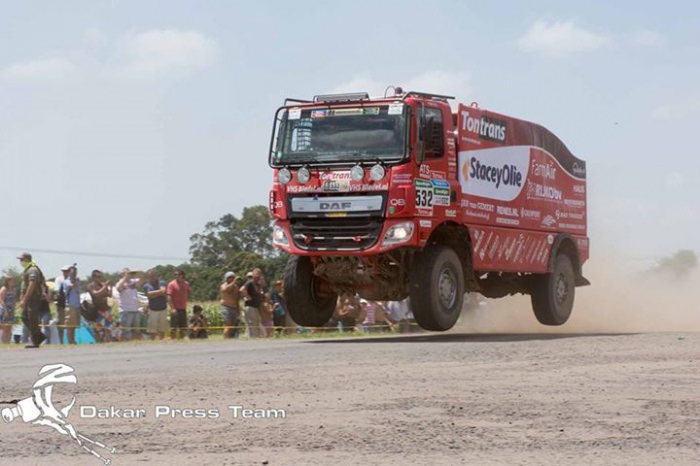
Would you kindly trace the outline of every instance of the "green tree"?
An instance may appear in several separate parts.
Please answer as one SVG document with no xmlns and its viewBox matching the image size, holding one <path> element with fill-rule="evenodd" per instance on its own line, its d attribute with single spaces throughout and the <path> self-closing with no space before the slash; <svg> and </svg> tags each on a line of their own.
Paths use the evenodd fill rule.
<svg viewBox="0 0 700 466">
<path fill-rule="evenodd" d="M 193 299 L 202 300 L 217 299 L 219 287 L 224 273 L 229 270 L 234 271 L 242 282 L 245 278 L 246 273 L 259 267 L 270 282 L 281 277 L 288 256 L 273 247 L 271 239 L 272 227 L 267 207 L 260 205 L 244 208 L 240 219 L 232 214 L 226 214 L 217 221 L 207 222 L 202 233 L 192 235 L 190 248 L 191 264 L 181 266 L 192 283 Z M 172 270 L 163 271 L 172 277 Z"/>
<path fill-rule="evenodd" d="M 276 257 L 280 254 L 271 244 L 271 238 L 272 228 L 267 207 L 260 205 L 244 208 L 240 219 L 231 214 L 224 215 L 217 221 L 211 221 L 206 224 L 204 230 L 201 234 L 195 234 L 190 237 L 191 244 L 190 251 L 192 263 L 203 266 L 229 268 L 236 265 L 235 253 L 244 252 L 255 254 L 264 259 Z"/>
</svg>

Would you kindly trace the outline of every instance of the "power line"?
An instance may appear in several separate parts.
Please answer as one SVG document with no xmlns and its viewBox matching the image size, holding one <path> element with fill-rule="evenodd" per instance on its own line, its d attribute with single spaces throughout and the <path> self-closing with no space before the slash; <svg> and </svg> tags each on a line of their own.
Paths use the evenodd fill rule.
<svg viewBox="0 0 700 466">
<path fill-rule="evenodd" d="M 78 256 L 116 258 L 153 260 L 177 261 L 186 262 L 188 259 L 181 257 L 155 256 L 143 255 L 132 255 L 128 254 L 106 253 L 86 252 L 78 251 L 69 251 L 49 249 L 43 249 L 19 247 L 0 246 L 0 250 L 25 251 L 30 251 L 33 253 L 39 253 L 63 255 Z"/>
</svg>

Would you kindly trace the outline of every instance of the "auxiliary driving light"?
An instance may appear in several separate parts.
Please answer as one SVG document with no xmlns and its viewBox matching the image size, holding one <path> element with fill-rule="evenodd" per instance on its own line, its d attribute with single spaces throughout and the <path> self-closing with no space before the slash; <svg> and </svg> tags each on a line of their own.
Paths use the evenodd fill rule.
<svg viewBox="0 0 700 466">
<path fill-rule="evenodd" d="M 409 241 L 412 237 L 414 229 L 414 225 L 413 222 L 403 222 L 394 225 L 388 229 L 385 235 L 383 240 L 383 244 L 394 244 L 401 243 Z"/>
<path fill-rule="evenodd" d="M 358 182 L 363 180 L 365 175 L 364 170 L 361 165 L 356 165 L 351 168 L 350 172 L 350 176 L 352 181 Z"/>
<path fill-rule="evenodd" d="M 309 170 L 305 167 L 301 167 L 297 172 L 297 178 L 299 182 L 299 183 L 304 184 L 308 183 L 310 179 L 311 175 Z"/>
<path fill-rule="evenodd" d="M 370 168 L 370 179 L 373 181 L 377 182 L 384 178 L 385 174 L 385 170 L 383 166 L 381 164 L 377 164 Z"/>
<path fill-rule="evenodd" d="M 284 185 L 290 182 L 292 176 L 290 170 L 286 168 L 283 168 L 278 171 L 278 182 Z"/>
</svg>

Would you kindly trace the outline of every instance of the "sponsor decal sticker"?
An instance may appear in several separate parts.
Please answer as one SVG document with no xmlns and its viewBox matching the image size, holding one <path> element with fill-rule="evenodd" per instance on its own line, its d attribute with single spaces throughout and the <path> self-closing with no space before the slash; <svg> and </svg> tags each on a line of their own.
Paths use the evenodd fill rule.
<svg viewBox="0 0 700 466">
<path fill-rule="evenodd" d="M 557 223 L 555 219 L 552 215 L 546 215 L 542 221 L 542 225 L 547 227 L 551 227 L 555 225 Z"/>
<path fill-rule="evenodd" d="M 473 117 L 468 110 L 461 109 L 462 126 L 460 130 L 469 132 L 477 135 L 480 139 L 495 142 L 503 143 L 506 139 L 507 126 L 506 121 L 487 116 Z"/>
<path fill-rule="evenodd" d="M 541 213 L 540 211 L 532 210 L 521 208 L 520 213 L 521 218 L 526 219 L 530 219 L 539 220 L 541 217 Z"/>
<path fill-rule="evenodd" d="M 530 148 L 526 146 L 510 146 L 466 151 L 459 152 L 460 168 L 459 173 L 461 189 L 464 194 L 472 195 L 504 201 L 511 201 L 518 197 L 524 187 L 526 174 L 530 160 Z"/>
<path fill-rule="evenodd" d="M 555 180 L 556 178 L 557 169 L 553 164 L 549 162 L 541 163 L 533 159 L 531 167 L 531 173 L 535 176 L 547 180 Z"/>
<path fill-rule="evenodd" d="M 401 102 L 396 102 L 391 104 L 390 104 L 388 108 L 388 115 L 401 115 L 403 112 L 404 108 L 404 104 Z"/>
</svg>

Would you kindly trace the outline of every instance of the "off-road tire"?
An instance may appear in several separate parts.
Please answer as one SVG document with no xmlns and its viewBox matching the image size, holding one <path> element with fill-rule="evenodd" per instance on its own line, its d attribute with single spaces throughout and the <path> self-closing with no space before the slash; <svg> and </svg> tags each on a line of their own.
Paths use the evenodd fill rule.
<svg viewBox="0 0 700 466">
<path fill-rule="evenodd" d="M 570 257 L 563 253 L 558 253 L 551 272 L 536 276 L 531 295 L 531 300 L 534 313 L 537 319 L 541 324 L 555 326 L 563 325 L 568 319 L 572 311 L 575 293 L 575 271 Z"/>
<path fill-rule="evenodd" d="M 462 265 L 456 252 L 447 246 L 437 245 L 430 245 L 415 256 L 410 276 L 410 291 L 411 307 L 415 320 L 421 328 L 433 331 L 443 331 L 448 330 L 454 326 L 461 312 L 464 294 L 464 274 Z"/>
<path fill-rule="evenodd" d="M 284 274 L 284 291 L 287 308 L 291 318 L 300 326 L 309 327 L 319 327 L 325 325 L 332 316 L 336 306 L 337 296 L 328 292 L 322 294 L 318 292 L 320 283 L 313 273 L 313 266 L 309 258 L 304 256 L 291 256 L 286 264 Z"/>
</svg>

